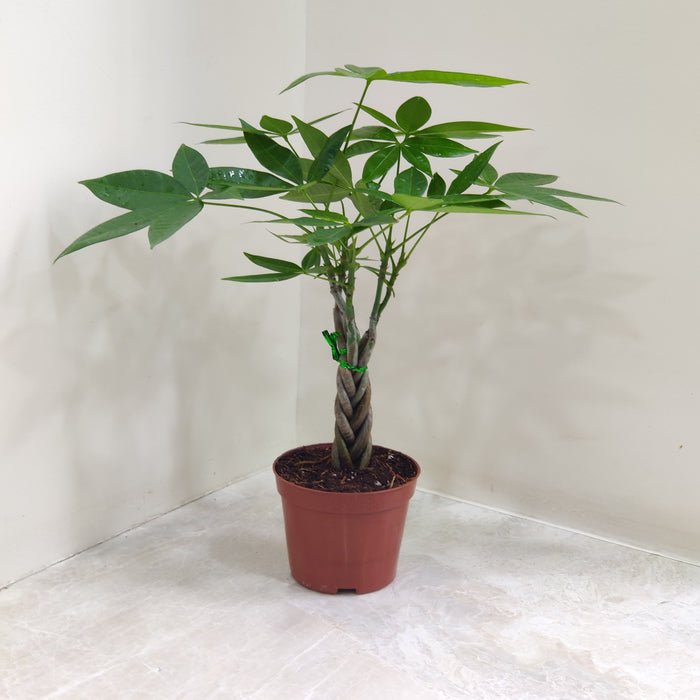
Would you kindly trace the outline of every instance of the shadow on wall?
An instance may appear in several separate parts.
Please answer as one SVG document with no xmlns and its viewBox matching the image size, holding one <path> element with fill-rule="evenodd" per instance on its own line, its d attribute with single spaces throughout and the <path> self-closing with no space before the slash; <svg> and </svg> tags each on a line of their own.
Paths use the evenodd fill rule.
<svg viewBox="0 0 700 700">
<path fill-rule="evenodd" d="M 401 407 L 402 423 L 391 428 L 413 442 L 413 452 L 435 466 L 426 472 L 424 487 L 465 497 L 459 486 L 466 478 L 488 494 L 499 479 L 512 483 L 511 491 L 528 490 L 527 460 L 542 458 L 545 463 L 555 441 L 591 439 L 580 412 L 630 400 L 627 392 L 602 370 L 593 374 L 590 359 L 603 346 L 635 339 L 635 330 L 613 304 L 646 283 L 642 277 L 606 270 L 600 261 L 593 261 L 588 237 L 582 230 L 565 233 L 547 230 L 546 225 L 524 226 L 520 231 L 506 235 L 487 230 L 466 235 L 460 231 L 441 231 L 440 254 L 425 263 L 431 274 L 418 277 L 419 260 L 400 283 L 401 300 L 392 311 L 382 334 L 383 349 L 374 374 L 389 377 L 386 385 L 400 388 L 387 400 L 380 384 L 377 388 L 377 416 L 389 415 L 397 404 Z M 401 339 L 400 362 L 392 362 L 389 344 Z M 410 374 L 410 386 L 398 376 L 401 368 L 416 367 Z M 428 482 L 431 474 L 440 474 L 439 481 Z M 544 468 L 561 469 L 561 461 Z"/>
<path fill-rule="evenodd" d="M 53 251 L 36 250 L 34 265 L 7 265 L 3 296 L 8 301 L 0 341 L 0 360 L 13 378 L 12 411 L 2 425 L 3 448 L 9 453 L 8 469 L 34 474 L 19 481 L 15 498 L 24 500 L 27 517 L 48 505 L 47 521 L 61 513 L 61 526 L 70 540 L 107 536 L 264 466 L 260 445 L 269 445 L 270 420 L 260 395 L 271 394 L 271 387 L 289 369 L 280 367 L 278 348 L 259 329 L 279 313 L 270 295 L 257 297 L 254 304 L 231 285 L 220 281 L 211 263 L 218 259 L 210 238 L 199 236 L 150 253 L 144 240 L 115 242 L 109 251 L 86 251 L 87 259 L 67 258 L 51 267 L 51 255 L 61 248 L 61 242 L 50 240 Z M 289 386 L 290 401 L 280 400 L 279 412 L 293 411 L 293 386 Z M 10 262 L 26 254 L 19 244 L 7 254 Z M 35 490 L 45 492 L 37 501 Z"/>
</svg>

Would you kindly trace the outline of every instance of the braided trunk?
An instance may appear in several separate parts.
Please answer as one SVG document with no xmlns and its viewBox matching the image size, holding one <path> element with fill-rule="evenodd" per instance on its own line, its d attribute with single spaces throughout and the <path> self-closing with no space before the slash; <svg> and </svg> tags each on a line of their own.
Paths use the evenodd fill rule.
<svg viewBox="0 0 700 700">
<path fill-rule="evenodd" d="M 360 371 L 338 366 L 336 378 L 336 396 L 334 410 L 335 422 L 334 439 L 332 447 L 332 462 L 335 468 L 347 472 L 368 467 L 372 451 L 372 421 L 371 388 L 368 370 Z M 348 319 L 347 304 L 340 304 L 337 296 L 334 311 L 335 328 L 338 335 L 338 347 L 345 350 L 343 356 L 348 364 L 357 367 L 367 368 L 376 338 L 376 327 L 374 322 L 360 340 L 352 314 Z"/>
<path fill-rule="evenodd" d="M 334 410 L 335 418 L 335 431 L 332 449 L 332 460 L 335 467 L 346 471 L 368 467 L 372 449 L 372 430 L 371 386 L 368 372 L 356 372 L 339 366 L 336 381 L 337 391 Z"/>
</svg>

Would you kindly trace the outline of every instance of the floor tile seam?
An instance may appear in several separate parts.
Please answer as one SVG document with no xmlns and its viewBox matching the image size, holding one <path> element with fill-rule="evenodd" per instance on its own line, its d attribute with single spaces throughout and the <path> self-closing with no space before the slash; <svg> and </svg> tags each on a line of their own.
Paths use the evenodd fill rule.
<svg viewBox="0 0 700 700">
<path fill-rule="evenodd" d="M 695 567 L 700 569 L 700 560 L 696 561 L 675 556 L 669 554 L 600 535 L 518 513 L 504 509 L 477 502 L 429 489 L 418 487 L 416 491 L 454 502 L 466 505 L 490 512 L 499 514 L 551 528 L 557 530 L 585 537 L 597 541 L 654 556 L 660 557 L 667 560 Z"/>
</svg>

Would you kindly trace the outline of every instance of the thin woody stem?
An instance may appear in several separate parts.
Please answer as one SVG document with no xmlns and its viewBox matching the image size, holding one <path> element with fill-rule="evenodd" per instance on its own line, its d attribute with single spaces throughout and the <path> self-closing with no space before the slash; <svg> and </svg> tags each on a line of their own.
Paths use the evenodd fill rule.
<svg viewBox="0 0 700 700">
<path fill-rule="evenodd" d="M 347 136 L 345 143 L 343 147 L 343 153 L 346 151 L 349 145 L 351 137 L 353 131 L 362 105 L 365 97 L 369 88 L 371 81 L 367 80 L 364 87 L 362 94 L 359 101 L 351 123 L 350 129 Z"/>
</svg>

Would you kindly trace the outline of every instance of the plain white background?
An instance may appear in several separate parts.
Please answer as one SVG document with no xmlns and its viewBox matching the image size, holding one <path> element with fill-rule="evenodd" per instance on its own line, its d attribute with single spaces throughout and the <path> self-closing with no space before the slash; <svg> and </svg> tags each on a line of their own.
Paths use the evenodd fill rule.
<svg viewBox="0 0 700 700">
<path fill-rule="evenodd" d="M 700 157 L 697 30 L 700 11 L 692 2 L 592 2 L 580 7 L 550 0 L 521 3 L 419 2 L 230 2 L 34 1 L 5 3 L 0 18 L 0 67 L 7 104 L 2 111 L 4 223 L 0 253 L 0 482 L 0 584 L 6 583 L 222 485 L 269 465 L 276 454 L 297 443 L 330 439 L 334 367 L 320 333 L 330 326 L 330 302 L 313 282 L 243 288 L 219 281 L 222 276 L 250 271 L 240 251 L 283 254 L 276 241 L 240 216 L 209 212 L 165 245 L 149 253 L 144 232 L 50 263 L 73 238 L 113 213 L 75 182 L 135 166 L 167 170 L 177 146 L 214 136 L 177 123 L 183 120 L 234 123 L 236 119 L 331 111 L 356 98 L 353 81 L 323 79 L 280 97 L 277 92 L 298 74 L 350 62 L 396 70 L 426 67 L 481 72 L 526 80 L 530 85 L 477 91 L 395 86 L 373 103 L 382 109 L 416 93 L 431 98 L 437 118 L 483 119 L 534 128 L 507 138 L 494 163 L 499 169 L 559 173 L 563 187 L 614 197 L 625 206 L 587 205 L 590 218 L 454 220 L 433 232 L 399 282 L 399 303 L 387 309 L 372 370 L 375 405 L 375 441 L 411 453 L 423 465 L 422 487 L 693 561 L 700 561 L 700 448 L 697 441 L 700 407 L 698 279 L 700 244 L 694 213 Z M 234 151 L 201 147 L 212 162 L 233 166 Z"/>
<path fill-rule="evenodd" d="M 235 286 L 220 279 L 249 269 L 241 250 L 270 246 L 266 232 L 241 223 L 250 218 L 212 209 L 166 245 L 149 252 L 146 231 L 50 264 L 54 257 L 75 237 L 119 211 L 95 199 L 78 181 L 130 168 L 169 170 L 177 146 L 223 135 L 179 124 L 183 121 L 227 123 L 301 109 L 301 93 L 278 97 L 279 90 L 304 70 L 304 3 L 214 1 L 198 4 L 158 0 L 31 2 L 4 2 L 0 20 L 0 61 L 4 99 L 1 113 L 4 167 L 0 176 L 4 209 L 0 267 L 0 386 L 2 390 L 0 440 L 0 583 L 12 580 L 269 464 L 275 455 L 294 444 L 298 332 L 298 294 L 276 294 L 269 288 Z M 221 165 L 234 165 L 234 151 L 201 150 Z"/>
</svg>

